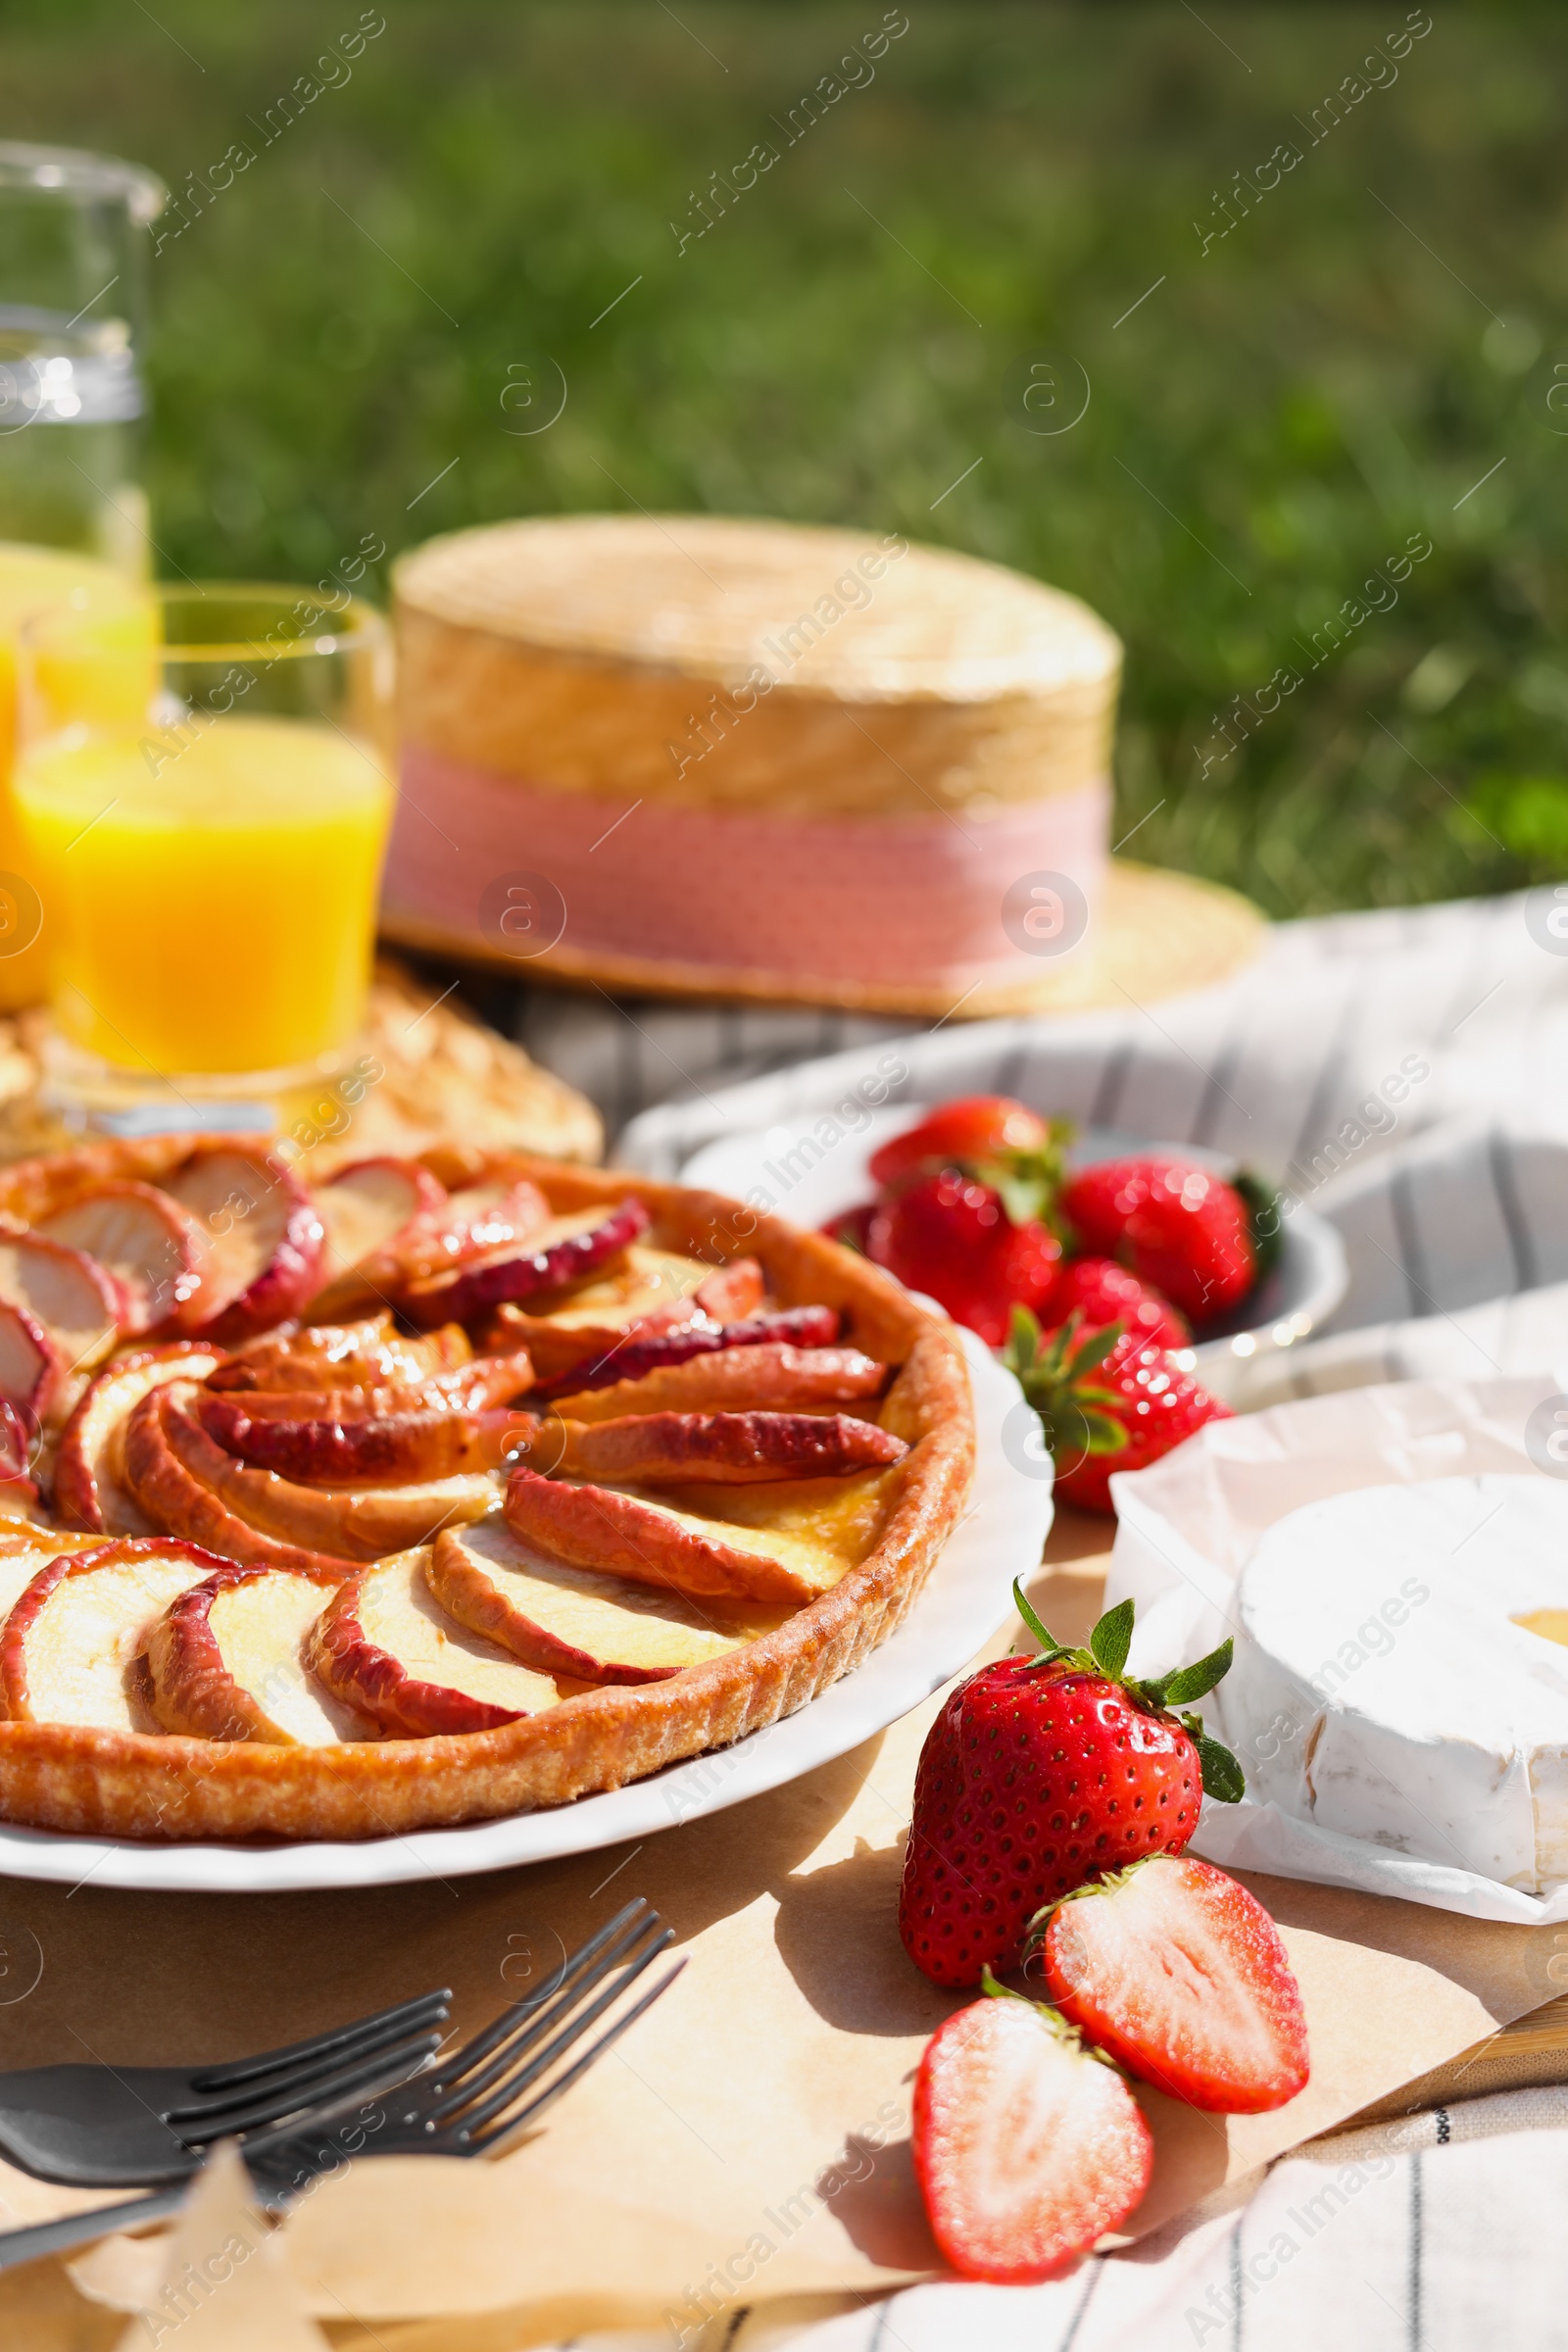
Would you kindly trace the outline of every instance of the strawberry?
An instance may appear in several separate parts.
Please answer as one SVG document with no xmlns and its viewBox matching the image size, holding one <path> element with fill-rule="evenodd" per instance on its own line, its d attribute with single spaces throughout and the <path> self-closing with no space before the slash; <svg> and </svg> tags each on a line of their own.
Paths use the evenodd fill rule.
<svg viewBox="0 0 1568 2352">
<path fill-rule="evenodd" d="M 951 1694 L 926 1739 L 918 1765 L 899 1915 L 900 1934 L 913 1963 L 935 1983 L 956 1988 L 974 1984 L 985 1965 L 1004 1970 L 1016 1966 L 1030 1923 L 1043 1905 L 1072 1892 L 1092 1874 L 1116 1870 L 1152 1851 L 1180 1852 L 1197 1827 L 1201 1791 L 1232 1802 L 1244 1791 L 1240 1768 L 1227 1750 L 1204 1736 L 1200 1716 L 1169 1713 L 1172 1701 L 1185 1707 L 1216 1684 L 1230 1664 L 1230 1642 L 1198 1664 L 1154 1681 L 1131 1681 L 1122 1674 L 1131 1640 L 1134 1604 L 1128 1599 L 1100 1620 L 1086 1652 L 1055 1643 L 1014 1585 L 1020 1615 L 1046 1647 L 1040 1656 L 1008 1657 L 981 1668 Z"/>
<path fill-rule="evenodd" d="M 1012 1221 L 998 1190 L 955 1168 L 917 1177 L 876 1208 L 867 1226 L 865 1252 L 910 1288 L 928 1293 L 957 1321 L 997 1348 L 1005 1340 L 1012 1307 L 1041 1305 L 1051 1291 L 1061 1256 L 1061 1244 L 1042 1220 Z"/>
<path fill-rule="evenodd" d="M 1188 1347 L 1191 1335 L 1186 1321 L 1175 1308 L 1124 1267 L 1105 1257 L 1078 1257 L 1062 1267 L 1044 1309 L 1050 1327 L 1058 1327 L 1076 1312 L 1086 1330 L 1098 1330 L 1115 1321 L 1150 1344 L 1168 1349 Z"/>
<path fill-rule="evenodd" d="M 1225 1873 L 1193 1857 L 1165 1855 L 1139 1862 L 1068 1898 L 1035 1924 L 1047 1990 L 1064 2016 L 1129 2072 L 1194 2106 L 1224 2113 L 1257 2113 L 1283 2106 L 1304 2086 L 1310 2070 L 1299 1992 L 1272 1918 L 1253 1896 Z"/>
<path fill-rule="evenodd" d="M 1241 1190 L 1206 1169 L 1171 1156 L 1153 1155 L 1094 1164 L 1074 1174 L 1061 1189 L 1060 1204 L 1083 1250 L 1118 1258 L 1196 1322 L 1212 1320 L 1238 1305 L 1254 1284 L 1259 1266 L 1251 1211 Z"/>
<path fill-rule="evenodd" d="M 951 2016 L 929 2041 L 917 2072 L 912 2106 L 913 2157 L 933 2234 L 949 2265 L 963 2278 L 1005 2284 L 1043 2280 L 1087 2252 L 1140 2203 L 1152 2173 L 1153 2149 L 1150 2129 L 1122 2078 L 1054 2012 L 990 1982 L 985 1997 Z"/>
<path fill-rule="evenodd" d="M 1051 1128 L 1034 1112 L 1010 1098 L 978 1097 L 957 1099 L 940 1105 L 914 1126 L 884 1144 L 871 1157 L 868 1173 L 879 1188 L 891 1187 L 936 1168 L 988 1161 L 1010 1153 L 1038 1152 L 1050 1142 Z"/>
<path fill-rule="evenodd" d="M 870 1221 L 875 1212 L 875 1203 L 866 1202 L 838 1213 L 818 1229 L 823 1235 L 858 1254 L 864 1255 Z"/>
<path fill-rule="evenodd" d="M 1070 1121 L 1047 1121 L 1010 1098 L 966 1098 L 939 1106 L 915 1127 L 881 1147 L 871 1157 L 868 1170 L 885 1201 L 915 1182 L 953 1169 L 997 1193 L 1008 1220 L 1019 1227 L 1037 1220 L 1056 1229 L 1055 1203 L 1064 1176 L 1063 1149 L 1072 1132 Z"/>
<path fill-rule="evenodd" d="M 1044 1340 L 1034 1315 L 1015 1307 L 1004 1360 L 1039 1414 L 1055 1466 L 1055 1493 L 1081 1509 L 1111 1512 L 1108 1484 L 1111 1473 L 1146 1468 L 1212 1420 L 1230 1417 L 1232 1408 L 1207 1391 L 1164 1350 L 1115 1323 L 1082 1339 L 1076 1314 Z"/>
</svg>

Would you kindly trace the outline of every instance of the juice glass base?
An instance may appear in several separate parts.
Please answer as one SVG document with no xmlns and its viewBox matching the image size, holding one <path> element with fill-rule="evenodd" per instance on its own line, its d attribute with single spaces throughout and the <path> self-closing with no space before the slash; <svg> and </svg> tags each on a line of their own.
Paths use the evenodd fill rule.
<svg viewBox="0 0 1568 2352">
<path fill-rule="evenodd" d="M 356 1109 L 381 1073 L 381 1065 L 361 1038 L 303 1066 L 252 1073 L 169 1074 L 137 1071 L 111 1064 L 51 1028 L 43 1040 L 39 1106 L 70 1133 L 81 1138 L 148 1136 L 172 1132 L 245 1133 L 290 1140 L 295 1157 L 348 1135 Z"/>
</svg>

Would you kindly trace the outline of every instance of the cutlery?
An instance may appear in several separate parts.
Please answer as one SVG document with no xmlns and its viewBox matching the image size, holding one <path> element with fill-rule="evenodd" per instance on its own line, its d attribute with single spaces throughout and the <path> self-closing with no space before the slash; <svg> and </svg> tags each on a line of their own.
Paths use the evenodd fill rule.
<svg viewBox="0 0 1568 2352">
<path fill-rule="evenodd" d="M 445 2059 L 431 2052 L 382 2078 L 378 2090 L 344 2089 L 310 2112 L 238 2136 L 260 2202 L 274 2214 L 351 2155 L 436 2154 L 466 2158 L 488 2153 L 534 2121 L 575 2082 L 669 1987 L 686 1964 L 681 1958 L 566 2065 L 562 2063 L 674 1937 L 646 1900 L 637 1897 L 562 1964 L 551 1984 L 510 2008 Z M 0 2272 L 90 2242 L 112 2231 L 134 2230 L 173 2216 L 185 2202 L 186 2183 L 152 2194 L 0 2234 Z"/>
<path fill-rule="evenodd" d="M 388 2065 L 411 2064 L 438 2043 L 452 1994 L 444 1989 L 427 1993 L 287 2047 L 220 2065 L 187 2069 L 68 2064 L 0 2074 L 0 2157 L 39 2179 L 78 2187 L 149 2186 L 183 2180 L 199 2168 L 207 2144 L 313 2111 L 365 2082 L 387 2081 Z"/>
</svg>

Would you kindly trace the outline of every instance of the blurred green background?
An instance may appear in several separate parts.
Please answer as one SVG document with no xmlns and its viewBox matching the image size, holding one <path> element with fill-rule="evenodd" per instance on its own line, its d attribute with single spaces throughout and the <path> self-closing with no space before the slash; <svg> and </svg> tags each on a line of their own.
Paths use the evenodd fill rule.
<svg viewBox="0 0 1568 2352">
<path fill-rule="evenodd" d="M 156 330 L 149 478 L 165 570 L 315 577 L 370 532 L 396 550 L 442 528 L 522 513 L 644 505 L 864 522 L 996 558 L 1082 593 L 1128 644 L 1117 824 L 1132 854 L 1234 882 L 1276 914 L 1481 892 L 1568 871 L 1568 670 L 1561 552 L 1568 512 L 1568 211 L 1562 167 L 1568 26 L 1562 6 L 1282 7 L 907 5 L 906 29 L 868 62 L 883 0 L 841 6 L 410 0 L 359 3 L 39 0 L 0 6 L 5 135 L 97 146 L 147 162 L 192 198 L 150 268 Z M 1413 533 L 1433 547 L 1401 585 L 1345 606 Z M 1286 664 L 1303 680 L 1271 714 L 1216 725 Z M 224 192 L 200 193 L 233 141 L 257 159 Z M 745 194 L 723 191 L 758 141 L 779 157 Z M 316 69 L 360 24 L 385 24 L 351 64 Z M 803 97 L 833 74 L 842 92 L 808 122 Z M 1268 189 L 1268 159 L 1286 141 L 1301 158 Z M 283 94 L 335 79 L 285 122 Z"/>
</svg>

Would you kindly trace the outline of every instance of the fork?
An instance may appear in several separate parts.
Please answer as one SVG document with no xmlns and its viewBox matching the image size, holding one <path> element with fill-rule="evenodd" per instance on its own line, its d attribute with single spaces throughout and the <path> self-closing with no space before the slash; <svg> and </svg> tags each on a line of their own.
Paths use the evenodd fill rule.
<svg viewBox="0 0 1568 2352">
<path fill-rule="evenodd" d="M 37 2178 L 77 2187 L 123 2187 L 172 2182 L 195 2173 L 208 2143 L 317 2110 L 326 2101 L 369 2083 L 386 2083 L 389 2064 L 405 2068 L 438 2046 L 452 1993 L 440 1988 L 287 2047 L 222 2065 L 187 2070 L 70 2064 L 0 2074 L 0 2156 Z"/>
<path fill-rule="evenodd" d="M 687 1963 L 680 1958 L 560 2072 L 553 2071 L 674 1938 L 644 1898 L 635 1898 L 563 1963 L 552 1984 L 511 2007 L 443 2061 L 429 2055 L 382 2082 L 368 2102 L 363 2088 L 342 2092 L 310 2112 L 237 2137 L 262 2204 L 275 2215 L 349 2155 L 434 2154 L 467 2158 L 487 2153 L 517 2134 L 558 2099 L 665 1992 Z M 93 2241 L 110 2231 L 134 2230 L 175 2215 L 186 2200 L 183 2184 L 150 2195 L 0 2234 L 0 2272 Z"/>
</svg>

